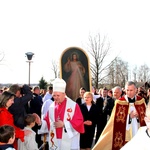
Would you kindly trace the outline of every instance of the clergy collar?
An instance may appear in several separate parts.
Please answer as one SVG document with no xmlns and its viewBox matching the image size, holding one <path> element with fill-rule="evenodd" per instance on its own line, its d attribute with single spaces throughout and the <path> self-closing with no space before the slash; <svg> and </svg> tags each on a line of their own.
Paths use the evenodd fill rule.
<svg viewBox="0 0 150 150">
<path fill-rule="evenodd" d="M 128 97 L 128 98 L 133 99 L 135 99 L 135 95 L 133 98 Z"/>
<path fill-rule="evenodd" d="M 135 101 L 135 96 L 134 98 L 130 98 L 128 97 L 129 104 L 130 103 L 134 103 Z"/>
<path fill-rule="evenodd" d="M 129 102 L 127 95 L 124 96 L 127 102 Z M 135 99 L 135 102 L 137 98 L 136 95 L 132 98 L 130 99 Z"/>
</svg>

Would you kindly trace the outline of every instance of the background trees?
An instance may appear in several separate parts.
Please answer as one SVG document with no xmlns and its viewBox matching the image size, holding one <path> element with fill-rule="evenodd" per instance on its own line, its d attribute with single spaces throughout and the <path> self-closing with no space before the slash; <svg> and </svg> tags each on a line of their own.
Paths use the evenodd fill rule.
<svg viewBox="0 0 150 150">
<path fill-rule="evenodd" d="M 128 62 L 123 61 L 121 58 L 117 57 L 115 59 L 109 67 L 108 70 L 107 74 L 108 74 L 107 78 L 106 79 L 106 84 L 109 85 L 109 88 L 113 88 L 114 86 L 119 85 L 122 87 L 124 87 L 125 84 L 129 77 L 128 77 L 129 75 Z"/>
<path fill-rule="evenodd" d="M 92 83 L 95 88 L 99 88 L 99 84 L 105 82 L 105 78 L 109 75 L 106 72 L 109 68 L 115 59 L 116 58 L 112 58 L 112 60 L 108 61 L 106 61 L 110 53 L 110 43 L 108 42 L 106 37 L 102 38 L 101 38 L 100 34 L 98 34 L 93 37 L 90 34 L 89 39 L 88 49 L 90 60 L 90 66 L 92 79 Z"/>
<path fill-rule="evenodd" d="M 47 89 L 48 84 L 43 77 L 39 80 L 39 84 L 38 84 L 41 90 L 42 89 Z"/>
<path fill-rule="evenodd" d="M 56 78 L 58 77 L 58 72 L 59 68 L 58 67 L 58 63 L 54 60 L 52 60 L 51 63 L 52 65 L 51 70 L 53 71 L 55 79 Z"/>
<path fill-rule="evenodd" d="M 137 80 L 139 81 L 146 82 L 150 80 L 150 68 L 145 64 L 144 64 L 140 66 L 137 71 Z"/>
<path fill-rule="evenodd" d="M 111 48 L 111 45 L 106 36 L 102 37 L 99 33 L 94 36 L 89 35 L 87 47 L 88 54 L 90 59 L 90 68 L 91 74 L 92 86 L 93 86 L 98 89 L 99 88 L 106 86 L 111 89 L 112 88 L 117 85 L 124 87 L 126 82 L 129 80 L 132 80 L 136 82 L 149 82 L 150 80 L 150 68 L 145 64 L 138 67 L 136 65 L 134 68 L 132 67 L 125 61 L 116 54 L 116 56 L 111 56 L 113 52 Z M 52 61 L 52 70 L 56 77 L 59 70 L 56 61 Z M 132 70 L 130 69 L 133 68 Z"/>
<path fill-rule="evenodd" d="M 89 35 L 88 40 L 88 44 L 85 46 L 88 48 L 83 48 L 87 53 L 89 57 L 90 61 L 90 66 L 92 85 L 96 88 L 100 88 L 106 86 L 109 88 L 112 88 L 117 85 L 124 87 L 126 81 L 131 80 L 135 81 L 136 82 L 150 82 L 150 70 L 149 66 L 146 65 L 148 64 L 142 64 L 139 66 L 131 66 L 125 61 L 116 54 L 117 55 L 112 55 L 113 53 L 110 42 L 108 40 L 106 36 L 101 36 L 99 32 L 95 36 Z M 58 60 L 50 60 L 50 63 L 46 65 L 50 65 L 50 70 L 48 70 L 49 74 L 50 74 L 49 79 L 49 81 L 45 81 L 45 80 L 42 76 L 40 80 L 39 81 L 39 85 L 42 89 L 47 87 L 53 80 L 55 78 L 59 77 L 59 69 Z M 5 56 L 4 52 L 0 52 L 0 65 L 6 65 L 4 59 Z"/>
</svg>

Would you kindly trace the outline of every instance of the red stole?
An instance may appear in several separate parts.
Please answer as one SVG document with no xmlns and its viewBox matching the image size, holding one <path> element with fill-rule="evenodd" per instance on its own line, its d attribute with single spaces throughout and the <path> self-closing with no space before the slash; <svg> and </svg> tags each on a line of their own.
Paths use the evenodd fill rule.
<svg viewBox="0 0 150 150">
<path fill-rule="evenodd" d="M 55 120 L 56 122 L 58 118 L 63 121 L 64 121 L 64 116 L 66 105 L 66 97 L 65 100 L 60 104 L 55 103 Z M 56 135 L 57 139 L 62 139 L 62 132 L 63 128 L 56 128 Z"/>
</svg>

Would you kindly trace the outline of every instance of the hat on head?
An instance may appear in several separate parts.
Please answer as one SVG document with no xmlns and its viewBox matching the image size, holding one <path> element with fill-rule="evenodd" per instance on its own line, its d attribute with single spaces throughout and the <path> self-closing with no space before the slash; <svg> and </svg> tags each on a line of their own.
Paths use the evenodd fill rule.
<svg viewBox="0 0 150 150">
<path fill-rule="evenodd" d="M 57 78 L 53 81 L 53 92 L 60 92 L 65 93 L 66 87 L 66 83 L 63 79 Z"/>
</svg>

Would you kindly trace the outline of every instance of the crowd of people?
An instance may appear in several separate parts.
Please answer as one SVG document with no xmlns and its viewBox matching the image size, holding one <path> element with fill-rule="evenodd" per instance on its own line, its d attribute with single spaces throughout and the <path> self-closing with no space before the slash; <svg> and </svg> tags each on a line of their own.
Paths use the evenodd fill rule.
<svg viewBox="0 0 150 150">
<path fill-rule="evenodd" d="M 98 90 L 93 87 L 93 91 L 87 91 L 83 86 L 79 90 L 79 97 L 74 101 L 66 95 L 66 82 L 62 79 L 56 78 L 51 86 L 43 93 L 41 93 L 41 89 L 37 86 L 32 89 L 27 85 L 19 86 L 18 84 L 14 84 L 5 90 L 1 91 L 0 98 L 0 150 L 10 149 L 15 150 L 68 150 L 119 150 L 132 149 L 135 142 L 138 150 L 140 147 L 138 142 L 144 138 L 143 146 L 150 137 L 150 112 L 149 95 L 144 95 L 144 89 L 141 87 L 137 88 L 135 83 L 131 81 L 127 82 L 124 89 L 119 86 L 117 86 L 112 89 L 108 89 L 104 87 Z"/>
</svg>

